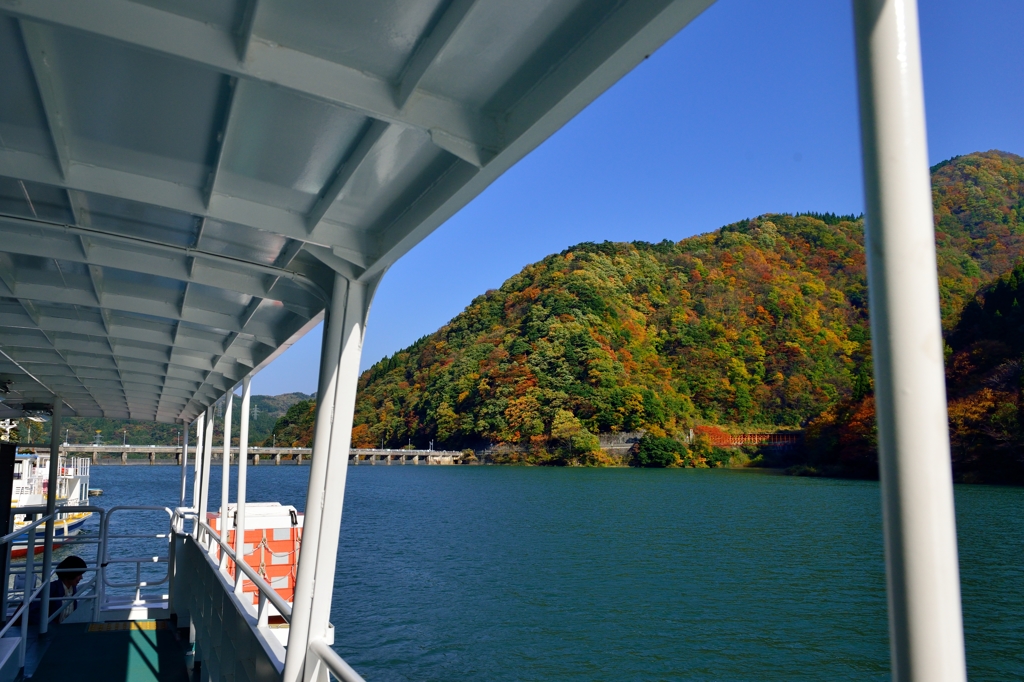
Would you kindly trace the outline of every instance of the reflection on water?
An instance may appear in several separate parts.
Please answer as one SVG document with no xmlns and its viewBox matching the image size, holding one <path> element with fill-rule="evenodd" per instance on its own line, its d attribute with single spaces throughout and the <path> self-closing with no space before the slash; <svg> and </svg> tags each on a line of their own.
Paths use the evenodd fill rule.
<svg viewBox="0 0 1024 682">
<path fill-rule="evenodd" d="M 562 470 L 506 467 L 360 467 L 350 468 L 332 614 L 338 651 L 370 680 L 813 679 L 889 679 L 879 498 L 877 483 L 789 478 L 731 471 Z M 1022 563 L 1024 489 L 956 486 L 969 672 L 972 680 L 1006 680 L 1024 674 L 1024 569 Z M 101 504 L 175 504 L 179 471 L 173 467 L 109 467 L 93 469 L 93 484 L 104 489 Z M 303 505 L 308 467 L 249 467 L 249 500 Z M 219 503 L 219 468 L 213 469 L 211 510 Z"/>
</svg>

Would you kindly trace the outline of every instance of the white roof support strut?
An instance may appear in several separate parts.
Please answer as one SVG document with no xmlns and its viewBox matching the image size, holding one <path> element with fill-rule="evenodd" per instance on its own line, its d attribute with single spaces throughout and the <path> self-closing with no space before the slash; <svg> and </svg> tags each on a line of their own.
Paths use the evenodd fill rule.
<svg viewBox="0 0 1024 682">
<path fill-rule="evenodd" d="M 366 320 L 375 283 L 369 284 L 348 280 L 338 273 L 335 278 L 334 295 L 325 324 L 320 367 L 313 449 L 309 478 L 303 534 L 303 544 L 298 563 L 295 595 L 283 678 L 283 682 L 298 682 L 303 679 L 319 679 L 303 672 L 309 642 L 324 638 L 328 627 L 347 470 L 359 366 Z"/>
<path fill-rule="evenodd" d="M 249 420 L 251 392 L 251 376 L 247 375 L 242 381 L 242 396 L 240 414 L 239 456 L 237 473 L 236 494 L 235 538 L 234 549 L 236 557 L 244 557 L 244 552 L 246 520 L 245 510 L 247 490 L 247 470 L 248 448 Z M 236 561 L 234 576 L 234 592 L 241 598 L 243 591 L 244 574 L 241 569 L 238 561 Z"/>
<path fill-rule="evenodd" d="M 187 474 L 188 452 L 190 422 L 184 422 L 182 430 L 181 470 L 180 487 L 180 492 L 179 507 L 184 507 L 186 499 Z"/>
<path fill-rule="evenodd" d="M 62 427 L 62 414 L 63 402 L 60 396 L 54 395 L 51 419 L 51 427 L 50 448 L 48 467 L 48 486 L 46 502 L 46 515 L 49 517 L 45 525 L 43 566 L 41 575 L 44 583 L 49 581 L 52 564 L 53 543 L 55 527 L 55 513 L 58 487 L 60 435 Z M 50 589 L 43 589 L 41 596 L 39 632 L 44 635 L 48 629 L 49 621 Z"/>
<path fill-rule="evenodd" d="M 206 422 L 204 432 L 204 444 L 202 456 L 199 498 L 197 513 L 197 521 L 195 527 L 198 534 L 198 521 L 207 522 L 207 512 L 209 505 L 209 493 L 210 477 L 213 448 L 214 422 L 214 408 L 211 404 L 206 410 Z"/>
<path fill-rule="evenodd" d="M 866 236 L 888 593 L 892 671 L 895 682 L 961 682 L 966 679 L 938 285 L 926 135 L 916 0 L 854 0 L 866 206 Z"/>
<path fill-rule="evenodd" d="M 232 388 L 226 395 L 225 402 L 223 437 L 222 472 L 219 529 L 219 534 L 226 542 L 228 529 L 228 511 L 230 484 L 231 437 L 234 393 Z M 220 550 L 220 567 L 224 568 L 227 563 L 227 554 Z"/>
<path fill-rule="evenodd" d="M 201 412 L 194 422 L 196 430 L 196 450 L 193 471 L 193 487 L 190 507 L 191 505 L 198 513 L 199 500 L 200 496 L 202 472 L 202 464 L 205 451 L 204 447 L 205 441 L 205 426 L 206 416 L 205 412 Z M 193 527 L 193 535 L 197 537 L 198 527 L 198 522 Z"/>
</svg>

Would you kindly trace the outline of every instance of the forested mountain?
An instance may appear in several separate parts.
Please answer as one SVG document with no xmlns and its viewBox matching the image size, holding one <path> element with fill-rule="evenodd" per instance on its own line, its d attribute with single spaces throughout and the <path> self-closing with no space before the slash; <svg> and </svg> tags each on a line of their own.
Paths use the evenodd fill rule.
<svg viewBox="0 0 1024 682">
<path fill-rule="evenodd" d="M 489 442 L 528 445 L 539 450 L 555 446 L 554 423 L 568 413 L 589 433 L 645 429 L 657 435 L 675 435 L 694 425 L 708 423 L 747 429 L 798 427 L 843 402 L 870 395 L 870 353 L 862 219 L 853 216 L 768 214 L 678 242 L 580 244 L 527 267 L 496 290 L 486 292 L 443 328 L 368 369 L 360 379 L 353 436 L 356 445 L 424 443 L 431 439 L 448 447 L 476 446 Z M 979 288 L 1010 269 L 1024 251 L 1024 158 L 996 151 L 953 158 L 932 169 L 943 321 L 950 331 Z"/>
<path fill-rule="evenodd" d="M 65 418 L 62 423 L 69 443 L 94 443 L 98 437 L 100 443 L 119 444 L 126 441 L 131 445 L 172 445 L 177 443 L 181 435 L 181 425 L 143 421 L 97 418 Z M 290 393 L 275 396 L 252 395 L 250 399 L 250 443 L 254 444 L 270 438 L 277 419 L 286 413 L 289 408 L 296 403 L 312 397 L 302 393 Z M 215 441 L 220 442 L 223 437 L 223 400 L 215 406 L 217 417 L 215 421 Z M 234 400 L 232 433 L 236 443 L 239 431 L 240 398 Z M 47 441 L 49 436 L 41 432 L 49 429 L 49 424 L 34 425 L 33 439 Z M 190 442 L 195 443 L 195 429 L 191 430 Z"/>
<path fill-rule="evenodd" d="M 946 378 L 953 465 L 958 481 L 1024 484 L 1024 264 L 1018 264 L 1012 271 L 983 287 L 968 303 L 954 328 L 947 334 L 946 357 Z M 841 401 L 814 420 L 808 430 L 808 446 L 803 454 L 806 464 L 819 473 L 871 477 L 877 476 L 877 444 L 874 397 L 868 394 Z"/>
<path fill-rule="evenodd" d="M 315 402 L 314 395 L 292 404 L 286 412 L 278 418 L 271 431 L 265 438 L 263 443 L 253 442 L 266 446 L 281 445 L 295 447 L 311 447 L 315 422 Z"/>
</svg>

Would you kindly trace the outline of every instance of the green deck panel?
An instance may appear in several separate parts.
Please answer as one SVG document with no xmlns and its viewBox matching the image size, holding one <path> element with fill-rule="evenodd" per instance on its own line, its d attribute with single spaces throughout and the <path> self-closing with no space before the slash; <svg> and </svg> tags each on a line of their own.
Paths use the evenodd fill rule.
<svg viewBox="0 0 1024 682">
<path fill-rule="evenodd" d="M 121 682 L 188 682 L 189 677 L 186 666 L 184 646 L 170 626 L 160 623 L 158 629 L 139 629 L 136 625 L 126 629 L 91 632 L 88 624 L 62 625 L 31 679 L 35 682 Z M 105 624 L 115 627 L 121 624 Z"/>
</svg>

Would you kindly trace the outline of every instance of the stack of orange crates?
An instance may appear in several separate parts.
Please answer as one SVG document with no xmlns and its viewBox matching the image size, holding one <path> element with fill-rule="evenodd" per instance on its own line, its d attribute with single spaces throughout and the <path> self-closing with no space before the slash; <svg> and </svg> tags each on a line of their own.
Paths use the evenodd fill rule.
<svg viewBox="0 0 1024 682">
<path fill-rule="evenodd" d="M 301 546 L 303 514 L 297 512 L 294 507 L 281 505 L 277 503 L 247 503 L 243 551 L 244 561 L 270 584 L 281 597 L 289 603 L 293 602 L 296 583 L 296 574 L 299 552 Z M 243 593 L 250 594 L 254 604 L 258 603 L 258 589 L 249 579 L 243 583 Z M 217 531 L 221 530 L 219 513 L 208 513 L 208 524 Z M 228 532 L 228 543 L 233 549 L 235 545 L 235 530 L 231 528 Z M 235 570 L 234 562 L 228 558 L 227 569 L 232 575 Z M 228 517 L 235 519 L 235 504 L 228 507 Z M 217 554 L 219 560 L 219 548 Z"/>
</svg>

